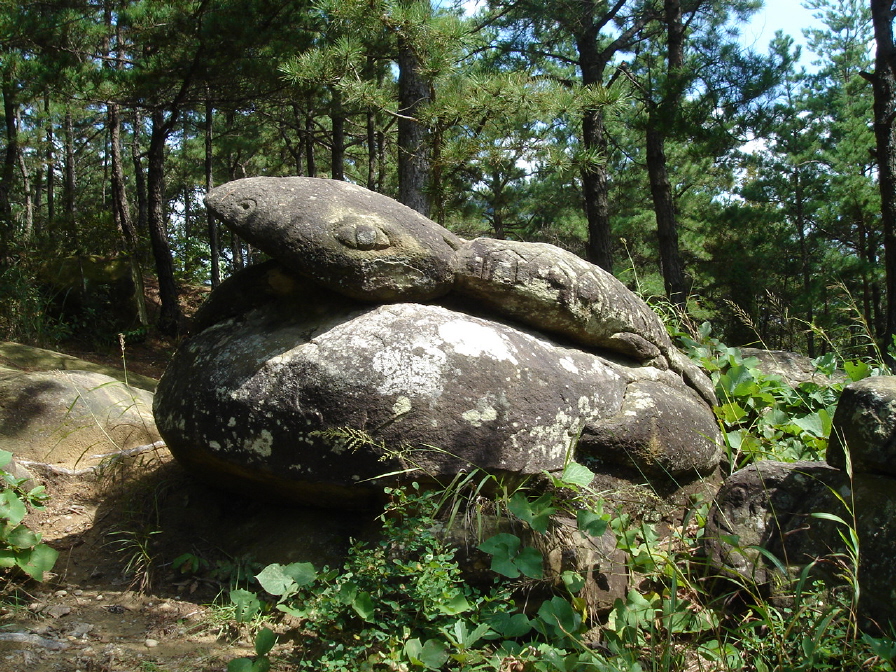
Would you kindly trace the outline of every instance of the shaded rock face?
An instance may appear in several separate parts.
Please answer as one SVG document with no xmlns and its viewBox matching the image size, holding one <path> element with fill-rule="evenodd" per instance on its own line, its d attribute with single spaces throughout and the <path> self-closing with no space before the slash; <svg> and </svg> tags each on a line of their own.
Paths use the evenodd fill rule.
<svg viewBox="0 0 896 672">
<path fill-rule="evenodd" d="M 850 551 L 840 534 L 850 535 L 843 524 L 813 515 L 821 512 L 841 517 L 858 534 L 860 552 L 858 571 L 861 614 L 866 624 L 886 627 L 887 622 L 896 622 L 896 566 L 891 560 L 896 543 L 896 490 L 893 411 L 896 377 L 872 377 L 849 385 L 844 389 L 834 419 L 826 464 L 815 462 L 788 463 L 760 462 L 729 476 L 720 490 L 706 529 L 707 550 L 713 564 L 722 573 L 735 574 L 757 583 L 773 594 L 791 592 L 789 580 L 799 576 L 804 567 L 817 560 L 812 572 L 832 585 L 842 582 L 843 568 L 857 569 L 848 562 Z M 756 547 L 763 548 L 783 563 L 789 575 L 783 576 Z M 851 459 L 852 477 L 845 469 L 847 448 Z"/>
<path fill-rule="evenodd" d="M 160 439 L 151 411 L 153 401 L 151 392 L 130 387 L 106 375 L 83 371 L 27 372 L 0 368 L 0 449 L 12 452 L 18 462 L 34 461 L 69 468 L 82 468 L 98 464 L 103 455 L 153 443 Z"/>
<path fill-rule="evenodd" d="M 304 503 L 342 507 L 367 507 L 408 468 L 444 481 L 473 466 L 519 478 L 562 469 L 568 459 L 608 463 L 687 482 L 716 468 L 720 444 L 713 412 L 673 371 L 611 360 L 494 319 L 485 319 L 443 306 L 408 303 L 370 306 L 328 291 L 272 262 L 226 281 L 212 296 L 195 321 L 201 330 L 180 347 L 158 387 L 154 417 L 174 456 L 197 471 L 241 489 L 284 496 Z M 375 439 L 373 443 L 327 433 L 342 428 L 361 430 Z"/>
<path fill-rule="evenodd" d="M 846 455 L 848 450 L 854 473 L 865 473 L 887 475 L 896 478 L 896 376 L 881 376 L 867 378 L 849 385 L 844 389 L 839 401 L 827 454 L 827 461 L 833 466 L 844 469 L 846 465 Z"/>
</svg>

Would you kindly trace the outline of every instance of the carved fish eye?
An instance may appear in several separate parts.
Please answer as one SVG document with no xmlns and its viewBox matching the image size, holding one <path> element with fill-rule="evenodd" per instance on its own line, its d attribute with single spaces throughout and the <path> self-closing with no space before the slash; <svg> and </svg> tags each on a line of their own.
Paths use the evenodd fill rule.
<svg viewBox="0 0 896 672">
<path fill-rule="evenodd" d="M 247 215 L 254 211 L 257 206 L 255 199 L 249 198 L 244 198 L 237 203 L 237 206 L 242 213 L 242 214 Z"/>
<path fill-rule="evenodd" d="M 388 235 L 377 226 L 361 222 L 345 222 L 335 230 L 334 235 L 341 243 L 350 248 L 364 251 L 386 249 L 392 245 Z"/>
</svg>

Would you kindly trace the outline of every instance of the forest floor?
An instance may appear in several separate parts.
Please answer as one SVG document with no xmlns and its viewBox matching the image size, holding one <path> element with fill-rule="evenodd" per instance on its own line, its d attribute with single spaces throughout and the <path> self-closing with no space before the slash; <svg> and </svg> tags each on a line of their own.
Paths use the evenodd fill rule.
<svg viewBox="0 0 896 672">
<path fill-rule="evenodd" d="M 108 468 L 76 476 L 49 472 L 40 474 L 51 496 L 44 511 L 31 512 L 25 522 L 60 554 L 53 572 L 44 583 L 0 577 L 0 669 L 21 672 L 223 672 L 231 659 L 254 654 L 250 627 L 236 625 L 226 595 L 234 580 L 257 572 L 263 566 L 252 559 L 277 562 L 278 549 L 268 550 L 264 544 L 280 538 L 296 514 L 281 506 L 246 500 L 200 483 L 181 469 L 163 447 L 113 463 Z M 176 343 L 152 336 L 141 343 L 127 345 L 123 359 L 129 371 L 156 378 L 162 374 Z M 59 350 L 89 361 L 121 368 L 123 357 L 118 347 L 74 343 Z M 275 670 L 295 669 L 286 661 L 292 646 L 286 643 L 275 648 Z M 185 572 L 172 561 L 188 553 L 194 566 Z"/>
</svg>

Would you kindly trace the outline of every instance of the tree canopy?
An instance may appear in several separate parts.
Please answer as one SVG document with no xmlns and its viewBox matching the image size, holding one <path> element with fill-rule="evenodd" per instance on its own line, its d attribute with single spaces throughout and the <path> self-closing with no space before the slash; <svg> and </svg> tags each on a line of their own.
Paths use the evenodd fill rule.
<svg viewBox="0 0 896 672">
<path fill-rule="evenodd" d="M 45 335 L 22 316 L 40 303 L 39 290 L 27 287 L 47 258 L 127 255 L 158 279 L 162 307 L 158 328 L 173 336 L 183 327 L 177 295 L 184 284 L 215 284 L 262 255 L 219 226 L 201 207 L 204 191 L 227 180 L 253 175 L 305 175 L 348 180 L 397 198 L 459 233 L 552 242 L 613 271 L 636 291 L 681 308 L 684 322 L 708 319 L 728 342 L 801 350 L 810 354 L 888 346 L 896 329 L 893 234 L 892 139 L 892 6 L 855 0 L 804 0 L 822 26 L 805 32 L 811 58 L 802 60 L 791 38 L 779 34 L 765 54 L 744 46 L 737 33 L 762 3 L 756 0 L 488 1 L 475 10 L 422 0 L 88 0 L 0 3 L 2 126 L 0 185 L 0 323 L 7 338 L 41 340 Z"/>
</svg>

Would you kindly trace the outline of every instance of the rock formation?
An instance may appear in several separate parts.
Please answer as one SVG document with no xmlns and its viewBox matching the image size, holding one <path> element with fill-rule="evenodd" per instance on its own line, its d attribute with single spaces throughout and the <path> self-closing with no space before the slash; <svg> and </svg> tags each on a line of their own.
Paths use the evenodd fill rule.
<svg viewBox="0 0 896 672">
<path fill-rule="evenodd" d="M 458 473 L 478 467 L 516 481 L 560 469 L 574 459 L 605 475 L 631 482 L 650 480 L 667 494 L 714 471 L 721 455 L 718 428 L 707 399 L 715 400 L 709 380 L 673 347 L 659 319 L 645 304 L 604 271 L 552 246 L 487 240 L 465 241 L 390 199 L 346 183 L 310 178 L 252 178 L 221 186 L 209 193 L 206 204 L 238 233 L 275 258 L 222 283 L 197 316 L 193 336 L 180 347 L 159 385 L 154 408 L 159 429 L 175 457 L 198 473 L 236 488 L 318 505 L 357 508 L 373 504 L 384 488 L 409 476 L 446 481 Z"/>
</svg>

